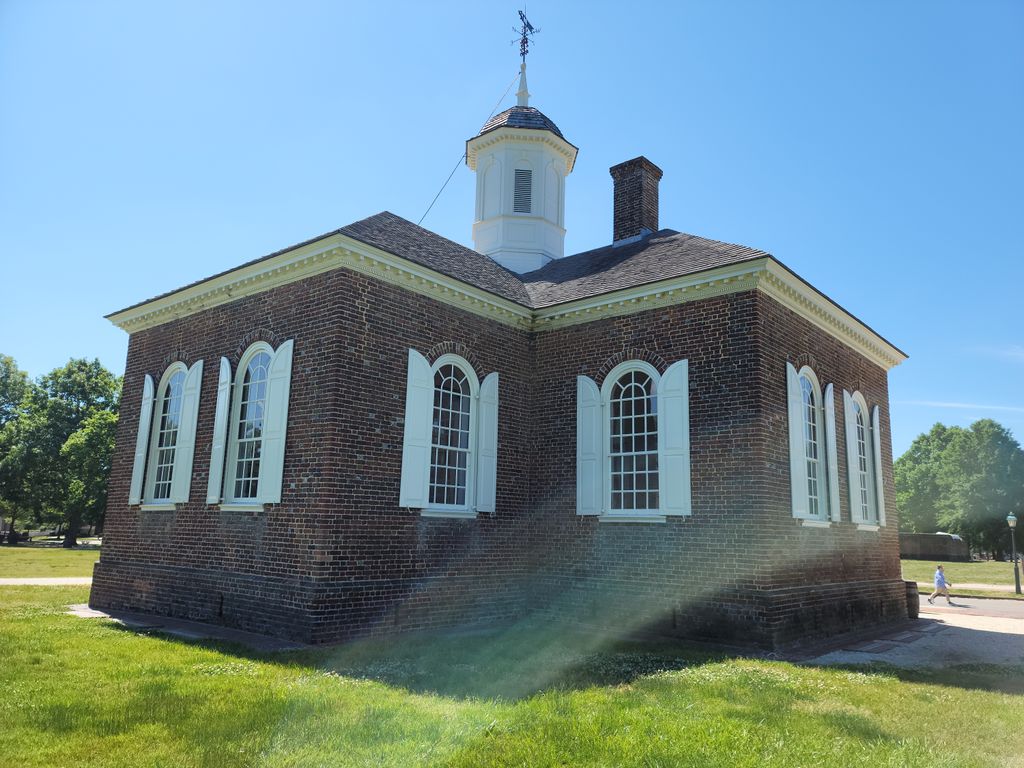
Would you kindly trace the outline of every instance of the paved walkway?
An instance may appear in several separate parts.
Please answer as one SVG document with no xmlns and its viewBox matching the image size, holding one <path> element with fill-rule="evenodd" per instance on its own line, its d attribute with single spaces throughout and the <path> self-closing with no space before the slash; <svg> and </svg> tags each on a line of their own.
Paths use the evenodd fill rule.
<svg viewBox="0 0 1024 768">
<path fill-rule="evenodd" d="M 1024 601 L 963 597 L 954 597 L 952 606 L 945 603 L 930 605 L 922 599 L 921 617 L 877 638 L 852 643 L 845 647 L 809 660 L 813 664 L 856 664 L 883 662 L 902 667 L 939 667 L 962 664 L 1024 664 Z"/>
<path fill-rule="evenodd" d="M 1015 591 L 1015 585 L 962 582 L 958 581 L 950 590 L 955 593 L 959 590 L 982 591 L 997 592 L 1009 592 L 1011 593 Z M 933 583 L 930 581 L 919 581 L 918 584 L 919 591 L 923 598 L 930 594 L 933 590 Z"/>
<path fill-rule="evenodd" d="M 29 578 L 0 578 L 0 586 L 56 586 L 79 585 L 91 585 L 92 581 L 92 577 L 33 577 Z"/>
</svg>

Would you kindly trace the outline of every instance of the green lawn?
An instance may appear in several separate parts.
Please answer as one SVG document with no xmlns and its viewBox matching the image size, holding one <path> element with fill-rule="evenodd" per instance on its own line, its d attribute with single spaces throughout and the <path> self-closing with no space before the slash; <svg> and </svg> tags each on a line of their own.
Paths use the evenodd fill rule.
<svg viewBox="0 0 1024 768">
<path fill-rule="evenodd" d="M 732 659 L 678 647 L 646 647 L 602 643 L 595 635 L 522 625 L 498 634 L 365 643 L 296 654 L 255 655 L 236 648 L 136 634 L 104 621 L 64 616 L 65 605 L 86 600 L 85 588 L 0 588 L 0 752 L 4 764 L 23 766 L 291 766 L 667 766 L 778 768 L 784 766 L 1024 766 L 1024 668 L 980 668 L 914 674 L 888 669 L 817 669 L 776 662 Z"/>
<path fill-rule="evenodd" d="M 932 584 L 937 564 L 942 563 L 948 580 L 955 585 L 959 583 L 981 583 L 1014 586 L 1013 564 L 1009 562 L 985 561 L 968 563 L 902 559 L 901 562 L 904 579 Z"/>
<path fill-rule="evenodd" d="M 28 545 L 0 546 L 0 577 L 46 577 L 91 576 L 94 564 L 99 557 L 99 549 L 65 550 L 59 547 L 36 547 Z"/>
</svg>

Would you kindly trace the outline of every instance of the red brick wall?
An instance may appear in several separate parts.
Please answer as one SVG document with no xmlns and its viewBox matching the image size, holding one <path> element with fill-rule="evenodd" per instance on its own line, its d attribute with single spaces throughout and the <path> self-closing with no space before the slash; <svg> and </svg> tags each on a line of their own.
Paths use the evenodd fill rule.
<svg viewBox="0 0 1024 768">
<path fill-rule="evenodd" d="M 905 617 L 905 600 L 899 571 L 885 372 L 835 339 L 759 292 L 744 292 L 538 334 L 535 387 L 539 404 L 551 405 L 549 416 L 536 422 L 534 481 L 533 569 L 540 575 L 532 602 L 571 620 L 769 645 L 849 630 L 859 625 Z M 660 523 L 611 523 L 575 515 L 575 378 L 586 374 L 599 384 L 616 363 L 630 359 L 646 359 L 661 371 L 678 359 L 689 359 L 691 454 L 693 515 Z M 839 396 L 836 415 L 843 522 L 826 529 L 804 527 L 791 513 L 785 362 L 810 363 L 824 384 L 833 381 Z M 888 525 L 879 532 L 859 531 L 849 522 L 841 389 L 861 389 L 870 405 L 880 405 Z"/>
<path fill-rule="evenodd" d="M 523 520 L 526 500 L 529 346 L 528 334 L 357 274 L 339 270 L 269 291 L 131 335 L 102 557 L 96 569 L 91 604 L 207 619 L 313 641 L 334 639 L 374 631 L 508 617 L 522 611 L 522 591 L 513 589 L 525 565 L 508 543 L 515 525 Z M 465 352 L 481 378 L 493 370 L 500 371 L 501 418 L 497 497 L 499 513 L 470 521 L 421 518 L 418 512 L 398 508 L 408 347 L 414 347 L 432 359 L 447 351 Z M 277 345 L 291 337 L 295 340 L 282 502 L 257 513 L 222 511 L 205 503 L 219 358 L 228 355 L 234 369 L 249 343 L 260 338 Z M 191 500 L 173 512 L 142 512 L 126 505 L 144 374 L 158 378 L 172 360 L 204 360 Z"/>
<path fill-rule="evenodd" d="M 376 633 L 508 620 L 535 608 L 561 618 L 769 645 L 902 615 L 885 372 L 762 294 L 747 292 L 532 335 L 348 271 L 337 270 L 139 332 L 131 337 L 102 558 L 96 568 L 91 604 L 198 618 L 315 642 Z M 578 373 L 600 381 L 616 363 L 639 356 L 662 370 L 680 358 L 689 359 L 693 515 L 659 524 L 610 524 L 575 515 L 575 386 Z M 430 519 L 398 505 L 408 347 L 434 358 L 451 350 L 468 357 L 480 378 L 495 370 L 501 373 L 497 513 L 472 520 Z M 802 527 L 790 514 L 785 361 L 812 364 L 821 381 L 837 388 L 838 445 L 844 521 L 848 520 L 841 390 L 857 388 L 881 408 L 888 526 L 879 533 L 863 532 L 846 521 L 827 530 Z M 250 342 L 263 338 L 275 346 L 291 337 L 295 344 L 282 502 L 255 513 L 223 511 L 205 504 L 219 357 L 227 354 L 234 366 Z M 205 359 L 191 500 L 173 512 L 142 512 L 126 505 L 144 373 L 157 380 L 169 362 Z"/>
</svg>

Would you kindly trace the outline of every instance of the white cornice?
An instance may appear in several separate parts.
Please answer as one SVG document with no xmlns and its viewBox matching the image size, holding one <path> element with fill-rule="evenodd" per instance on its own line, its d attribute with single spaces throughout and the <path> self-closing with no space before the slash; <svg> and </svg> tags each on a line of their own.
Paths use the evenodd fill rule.
<svg viewBox="0 0 1024 768">
<path fill-rule="evenodd" d="M 492 319 L 522 328 L 532 326 L 532 310 L 340 234 L 334 234 L 314 242 L 243 267 L 134 307 L 109 315 L 111 322 L 130 333 L 143 330 L 282 285 L 339 268 L 349 269 L 442 301 Z"/>
<path fill-rule="evenodd" d="M 769 260 L 765 274 L 758 280 L 758 288 L 789 309 L 848 345 L 887 371 L 907 359 L 907 355 L 887 341 L 857 319 L 774 260 Z"/>
<path fill-rule="evenodd" d="M 466 144 L 466 162 L 471 170 L 476 170 L 477 158 L 479 151 L 495 144 L 512 141 L 519 142 L 539 142 L 549 146 L 562 156 L 566 164 L 566 174 L 571 173 L 578 153 L 578 149 L 549 130 L 543 129 L 527 129 L 503 127 L 488 132 L 468 140 Z"/>
<path fill-rule="evenodd" d="M 749 290 L 759 290 L 888 371 L 905 359 L 906 355 L 815 289 L 769 257 L 533 310 L 340 234 L 335 234 L 109 316 L 114 325 L 133 333 L 330 270 L 349 269 L 508 325 L 538 332 Z"/>
<path fill-rule="evenodd" d="M 676 278 L 669 279 L 543 308 L 535 311 L 533 326 L 536 331 L 550 330 L 610 316 L 624 315 L 746 290 L 754 289 L 768 259 L 754 261 Z"/>
</svg>

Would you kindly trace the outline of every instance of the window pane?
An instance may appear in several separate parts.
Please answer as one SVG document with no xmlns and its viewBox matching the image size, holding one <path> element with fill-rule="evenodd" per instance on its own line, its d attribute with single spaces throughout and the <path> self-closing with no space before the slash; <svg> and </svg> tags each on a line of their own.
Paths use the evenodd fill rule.
<svg viewBox="0 0 1024 768">
<path fill-rule="evenodd" d="M 612 386 L 610 404 L 610 438 L 609 445 L 611 481 L 611 509 L 630 510 L 656 510 L 656 496 L 647 492 L 648 488 L 657 487 L 657 423 L 654 404 L 654 380 L 643 371 L 629 371 L 621 376 Z"/>
<path fill-rule="evenodd" d="M 471 392 L 467 375 L 457 366 L 449 364 L 440 367 L 434 374 L 434 405 L 430 481 L 430 504 L 465 506 L 468 480 L 468 457 L 470 441 L 470 422 Z"/>
<path fill-rule="evenodd" d="M 244 377 L 239 408 L 239 415 L 235 469 L 235 498 L 244 499 L 258 498 L 259 459 L 262 445 L 262 431 L 266 405 L 267 382 L 271 355 L 261 351 L 253 357 L 247 365 Z"/>
</svg>

